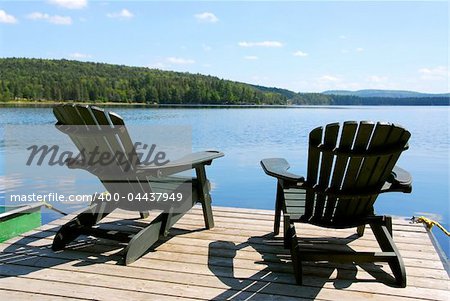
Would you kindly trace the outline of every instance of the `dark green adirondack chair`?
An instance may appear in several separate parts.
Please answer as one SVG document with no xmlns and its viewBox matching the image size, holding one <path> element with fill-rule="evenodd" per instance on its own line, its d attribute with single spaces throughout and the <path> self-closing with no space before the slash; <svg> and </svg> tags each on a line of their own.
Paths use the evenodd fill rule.
<svg viewBox="0 0 450 301">
<path fill-rule="evenodd" d="M 407 193 L 411 192 L 411 178 L 409 174 L 395 165 L 402 152 L 408 148 L 409 132 L 402 127 L 387 123 L 357 122 L 349 121 L 340 126 L 339 123 L 328 124 L 325 128 L 319 127 L 310 132 L 307 169 L 306 178 L 288 172 L 289 166 L 287 160 L 276 158 L 262 160 L 261 164 L 266 174 L 277 178 L 277 188 L 274 232 L 278 235 L 281 213 L 283 213 L 284 225 L 284 243 L 286 248 L 290 248 L 297 283 L 302 284 L 302 261 L 323 261 L 365 263 L 363 262 L 387 262 L 396 278 L 397 286 L 406 287 L 406 276 L 404 264 L 393 239 L 391 217 L 375 215 L 374 203 L 380 193 L 395 191 Z M 351 252 L 302 250 L 299 246 L 295 228 L 295 223 L 307 223 L 323 227 L 339 229 L 357 227 L 358 236 L 363 236 L 365 225 L 370 225 L 382 252 Z"/>
<path fill-rule="evenodd" d="M 68 168 L 83 169 L 97 176 L 107 190 L 113 197 L 106 201 L 99 196 L 91 202 L 89 207 L 73 219 L 61 227 L 54 239 L 52 249 L 56 251 L 64 249 L 68 243 L 74 240 L 80 235 L 85 235 L 115 240 L 126 243 L 124 259 L 125 264 L 131 263 L 143 255 L 162 236 L 166 236 L 169 230 L 195 203 L 200 202 L 203 209 L 205 225 L 207 229 L 214 227 L 213 217 L 211 207 L 210 186 L 206 176 L 205 166 L 211 164 L 212 160 L 224 156 L 220 151 L 207 151 L 190 154 L 163 165 L 146 165 L 142 164 L 121 117 L 116 114 L 93 106 L 83 105 L 58 105 L 52 110 L 58 121 L 56 127 L 70 138 L 82 155 L 77 158 L 73 158 L 66 161 Z M 147 218 L 149 210 L 163 210 L 160 214 L 138 233 L 132 236 L 125 231 L 111 231 L 97 227 L 99 221 L 117 208 L 140 212 L 141 218 Z M 173 202 L 173 206 L 149 200 L 150 193 L 177 193 L 181 191 L 188 195 L 183 195 L 188 201 L 181 204 Z M 106 166 L 99 164 L 100 160 L 89 160 L 85 155 L 95 151 L 111 157 L 117 154 L 123 155 L 121 159 L 127 162 L 113 162 Z M 182 177 L 175 174 L 192 169 L 196 171 L 196 177 Z M 139 195 L 141 199 L 145 196 L 146 202 L 136 204 L 137 198 L 134 203 L 129 199 Z"/>
</svg>

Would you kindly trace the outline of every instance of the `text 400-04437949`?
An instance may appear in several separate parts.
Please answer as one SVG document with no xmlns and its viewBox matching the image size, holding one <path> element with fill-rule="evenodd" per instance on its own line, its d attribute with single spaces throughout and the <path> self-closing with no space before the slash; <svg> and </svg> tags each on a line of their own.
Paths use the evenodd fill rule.
<svg viewBox="0 0 450 301">
<path fill-rule="evenodd" d="M 136 201 L 141 202 L 179 202 L 183 200 L 183 195 L 181 192 L 175 193 L 157 193 L 151 192 L 153 193 L 129 193 L 125 195 L 118 193 L 111 193 L 113 194 L 107 193 L 100 194 L 94 197 L 101 201 L 115 201 L 117 202 L 122 200 L 126 200 L 130 202 Z"/>
</svg>

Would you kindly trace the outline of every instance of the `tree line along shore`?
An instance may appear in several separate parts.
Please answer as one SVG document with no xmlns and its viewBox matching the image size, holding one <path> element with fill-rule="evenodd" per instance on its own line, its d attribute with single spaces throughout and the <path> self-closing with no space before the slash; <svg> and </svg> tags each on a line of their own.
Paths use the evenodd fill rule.
<svg viewBox="0 0 450 301">
<path fill-rule="evenodd" d="M 7 103 L 38 103 L 81 102 L 103 104 L 140 104 L 163 105 L 299 105 L 449 105 L 449 97 L 443 96 L 429 97 L 361 97 L 353 95 L 338 95 L 319 93 L 297 93 L 289 90 L 270 87 L 265 87 L 227 80 L 208 75 L 194 74 L 138 67 L 66 60 L 31 59 L 25 58 L 2 58 L 0 62 L 0 102 Z"/>
</svg>

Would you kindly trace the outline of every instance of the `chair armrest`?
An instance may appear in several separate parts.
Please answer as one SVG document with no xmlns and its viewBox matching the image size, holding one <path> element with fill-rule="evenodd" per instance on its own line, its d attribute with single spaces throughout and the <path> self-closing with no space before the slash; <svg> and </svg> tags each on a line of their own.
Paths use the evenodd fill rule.
<svg viewBox="0 0 450 301">
<path fill-rule="evenodd" d="M 285 159 L 281 158 L 269 158 L 267 159 L 263 159 L 260 163 L 265 173 L 270 176 L 274 177 L 278 179 L 285 180 L 291 182 L 296 182 L 296 183 L 305 181 L 304 177 L 291 173 L 287 171 L 290 167 L 289 163 Z"/>
<path fill-rule="evenodd" d="M 161 166 L 149 165 L 138 165 L 136 171 L 137 175 L 150 175 L 159 177 L 163 177 L 178 173 L 184 171 L 192 169 L 202 165 L 210 165 L 214 159 L 219 158 L 224 156 L 223 152 L 215 151 L 203 151 L 190 154 Z"/>
<path fill-rule="evenodd" d="M 382 192 L 386 192 L 395 191 L 399 192 L 410 193 L 412 190 L 412 178 L 409 172 L 397 166 L 395 166 L 382 189 Z"/>
</svg>

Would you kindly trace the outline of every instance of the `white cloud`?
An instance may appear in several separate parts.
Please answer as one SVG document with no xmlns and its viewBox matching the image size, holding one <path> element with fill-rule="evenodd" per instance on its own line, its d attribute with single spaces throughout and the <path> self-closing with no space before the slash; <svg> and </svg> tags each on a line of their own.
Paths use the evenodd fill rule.
<svg viewBox="0 0 450 301">
<path fill-rule="evenodd" d="M 339 39 L 347 39 L 347 36 L 345 35 L 341 35 L 340 34 Z"/>
<path fill-rule="evenodd" d="M 384 75 L 370 75 L 365 78 L 365 80 L 360 82 L 360 85 L 362 89 L 373 89 L 396 90 L 404 90 L 410 89 L 405 87 L 404 83 L 402 83 L 402 79 L 397 77 L 396 78 L 392 78 Z"/>
<path fill-rule="evenodd" d="M 363 52 L 364 50 L 364 48 L 359 47 L 354 50 L 357 52 Z"/>
<path fill-rule="evenodd" d="M 342 76 L 337 76 L 327 74 L 329 75 L 324 75 L 318 78 L 316 82 L 312 83 L 311 87 L 318 91 L 331 90 L 357 90 L 365 88 L 360 82 L 349 81 Z"/>
<path fill-rule="evenodd" d="M 250 47 L 265 47 L 278 48 L 283 47 L 283 43 L 282 43 L 278 41 L 268 41 L 256 42 L 252 42 L 243 41 L 238 43 L 238 45 L 241 47 L 249 48 Z"/>
<path fill-rule="evenodd" d="M 12 15 L 7 14 L 6 11 L 2 10 L 0 10 L 0 23 L 13 24 L 18 22 L 16 18 Z"/>
<path fill-rule="evenodd" d="M 130 19 L 134 17 L 134 14 L 127 9 L 123 9 L 119 12 L 109 13 L 108 12 L 107 17 L 112 18 L 122 19 L 122 20 L 126 19 Z"/>
<path fill-rule="evenodd" d="M 308 53 L 306 53 L 302 51 L 299 50 L 295 52 L 294 51 L 293 55 L 299 57 L 304 57 L 308 56 Z"/>
<path fill-rule="evenodd" d="M 168 57 L 166 60 L 168 63 L 178 65 L 185 65 L 194 64 L 195 62 L 194 60 L 190 59 L 181 58 L 177 57 Z"/>
<path fill-rule="evenodd" d="M 218 17 L 214 14 L 210 12 L 202 12 L 204 13 L 195 14 L 194 16 L 199 22 L 210 23 L 215 23 L 219 21 Z"/>
<path fill-rule="evenodd" d="M 256 56 L 245 56 L 244 59 L 249 60 L 257 60 L 260 58 Z"/>
<path fill-rule="evenodd" d="M 160 60 L 148 65 L 149 68 L 165 69 L 166 70 L 183 68 L 183 66 L 187 66 L 192 65 L 196 63 L 193 59 L 190 59 L 178 57 L 167 57 L 165 58 L 161 58 Z"/>
<path fill-rule="evenodd" d="M 421 79 L 426 80 L 430 80 L 434 81 L 439 80 L 448 80 L 449 76 L 449 71 L 447 67 L 443 66 L 436 66 L 438 67 L 426 68 L 422 68 L 417 71 L 421 74 Z"/>
<path fill-rule="evenodd" d="M 158 62 L 148 65 L 148 68 L 163 69 L 165 69 L 167 66 L 162 62 Z"/>
<path fill-rule="evenodd" d="M 50 15 L 38 12 L 34 12 L 27 15 L 28 20 L 29 19 L 34 20 L 40 20 L 47 19 L 51 16 Z"/>
<path fill-rule="evenodd" d="M 27 14 L 27 18 L 33 20 L 43 20 L 53 24 L 60 25 L 68 25 L 72 24 L 72 21 L 71 17 L 67 16 L 51 15 L 44 13 L 38 12 L 34 12 L 28 15 Z"/>
<path fill-rule="evenodd" d="M 335 90 L 350 90 L 373 89 L 400 89 L 401 87 L 392 80 L 386 76 L 378 75 L 370 75 L 363 77 L 359 76 L 351 78 L 341 75 L 326 74 L 316 78 L 315 81 L 310 81 L 308 89 L 312 89 L 316 91 Z"/>
<path fill-rule="evenodd" d="M 89 54 L 78 53 L 80 52 L 74 52 L 76 53 L 72 53 L 68 56 L 75 59 L 85 59 L 90 58 L 93 56 Z"/>
<path fill-rule="evenodd" d="M 340 78 L 336 77 L 337 76 L 328 75 L 324 75 L 320 77 L 319 80 L 323 82 L 336 82 L 340 81 Z"/>
<path fill-rule="evenodd" d="M 72 20 L 71 17 L 68 17 L 55 15 L 54 16 L 50 16 L 49 20 L 47 20 L 51 23 L 59 25 L 68 25 L 72 24 Z"/>
<path fill-rule="evenodd" d="M 48 0 L 49 3 L 52 4 L 69 9 L 81 9 L 87 6 L 87 0 Z"/>
</svg>

